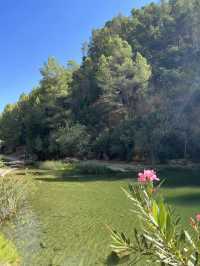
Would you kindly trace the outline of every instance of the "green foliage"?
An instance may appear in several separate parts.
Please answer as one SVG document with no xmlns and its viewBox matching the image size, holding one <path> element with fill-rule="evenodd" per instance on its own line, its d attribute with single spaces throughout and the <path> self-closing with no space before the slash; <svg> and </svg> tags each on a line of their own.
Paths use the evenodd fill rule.
<svg viewBox="0 0 200 266">
<path fill-rule="evenodd" d="M 93 31 L 91 41 L 83 46 L 83 59 L 79 67 L 75 62 L 71 61 L 65 66 L 60 65 L 55 58 L 49 58 L 41 69 L 42 77 L 37 87 L 28 95 L 23 94 L 17 103 L 6 107 L 0 117 L 0 138 L 3 142 L 2 150 L 10 152 L 16 150 L 18 146 L 24 146 L 27 157 L 35 156 L 38 160 L 57 159 L 69 156 L 124 159 L 141 158 L 165 162 L 170 159 L 187 158 L 198 161 L 199 159 L 200 147 L 199 143 L 200 131 L 199 101 L 200 97 L 200 72 L 199 63 L 200 45 L 199 0 L 175 0 L 158 3 L 152 3 L 140 9 L 134 9 L 129 17 L 117 16 L 106 23 L 104 27 Z M 129 124 L 129 130 L 125 125 Z"/>
<path fill-rule="evenodd" d="M 5 165 L 4 160 L 3 162 L 0 158 L 0 168 L 3 168 Z"/>
<path fill-rule="evenodd" d="M 59 161 L 45 161 L 43 162 L 37 162 L 36 164 L 39 169 L 44 170 L 63 170 L 67 168 L 67 164 L 63 163 L 65 162 Z"/>
<path fill-rule="evenodd" d="M 109 159 L 118 159 L 131 161 L 133 159 L 135 140 L 135 126 L 132 120 L 131 120 L 120 123 L 119 125 L 112 129 L 103 131 L 96 139 L 93 145 L 93 149 L 97 157 L 97 158 L 104 159 L 105 154 Z"/>
<path fill-rule="evenodd" d="M 134 235 L 134 227 L 138 228 L 139 223 L 135 215 L 130 212 L 131 206 L 131 202 L 126 197 L 120 187 L 127 188 L 130 178 L 134 180 L 135 174 L 128 174 L 128 179 L 114 176 L 108 180 L 108 174 L 95 176 L 66 174 L 62 180 L 60 177 L 60 171 L 48 171 L 40 170 L 32 167 L 28 171 L 28 178 L 32 180 L 37 188 L 35 194 L 30 198 L 32 211 L 37 214 L 37 221 L 31 219 L 36 215 L 30 217 L 32 222 L 25 227 L 29 229 L 20 236 L 20 247 L 19 251 L 21 256 L 25 256 L 26 260 L 25 264 L 32 265 L 47 265 L 53 263 L 59 265 L 65 264 L 74 265 L 78 265 L 81 261 L 83 266 L 105 265 L 116 265 L 111 258 L 106 260 L 110 250 L 110 235 L 105 228 L 105 224 L 111 225 L 118 230 L 123 232 L 132 239 Z M 200 189 L 199 170 L 194 171 L 182 169 L 172 169 L 167 171 L 163 169 L 159 176 L 164 176 L 170 187 L 164 185 L 162 191 L 166 199 L 182 216 L 182 221 L 188 226 L 188 218 L 199 211 L 199 201 Z M 30 242 L 34 244 L 34 236 L 37 244 L 38 238 L 37 231 L 41 229 L 45 228 L 45 233 L 39 234 L 41 243 L 44 243 L 45 247 L 41 249 L 41 252 L 29 253 L 30 247 Z M 19 227 L 15 228 L 11 227 L 8 232 L 9 235 L 18 237 L 18 233 Z M 118 164 L 110 162 L 106 164 L 115 165 L 117 169 L 127 165 L 122 163 Z M 18 177 L 22 178 L 23 171 L 18 171 Z M 33 222 L 36 222 L 36 236 L 34 232 Z M 140 265 L 155 265 L 152 263 L 144 263 Z M 59 252 L 55 252 L 55 248 L 60 248 Z M 124 265 L 129 265 L 129 262 L 124 261 Z M 24 229 L 24 223 L 21 228 Z M 21 220 L 24 222 L 25 217 Z M 70 232 L 77 232 L 73 234 Z"/>
<path fill-rule="evenodd" d="M 0 117 L 0 123 L 1 139 L 4 140 L 5 144 L 8 148 L 8 150 L 12 150 L 15 146 L 19 144 L 19 140 L 21 132 L 21 126 L 19 122 L 19 111 L 18 104 L 13 104 L 15 105 L 7 105 L 4 110 Z M 10 129 L 15 129 L 15 133 L 14 135 L 14 131 Z"/>
<path fill-rule="evenodd" d="M 159 187 L 154 187 L 152 182 L 148 182 L 145 184 L 138 184 L 129 186 L 130 193 L 126 191 L 125 192 L 127 196 L 131 201 L 133 206 L 132 212 L 137 216 L 141 223 L 140 229 L 135 229 L 134 240 L 131 240 L 122 233 L 121 234 L 111 229 L 113 244 L 110 246 L 120 259 L 130 255 L 131 265 L 136 265 L 142 260 L 144 261 L 162 265 L 181 265 L 190 266 L 199 265 L 199 252 L 200 254 L 199 245 L 199 220 L 196 221 L 191 218 L 191 223 L 193 230 L 192 234 L 182 228 L 180 222 L 180 218 L 174 215 L 174 210 L 167 204 L 166 204 L 162 196 L 158 192 Z"/>
<path fill-rule="evenodd" d="M 62 161 L 46 161 L 42 162 L 37 162 L 36 164 L 39 169 L 44 170 L 62 171 L 64 175 L 67 174 L 71 174 L 90 175 L 98 175 L 109 174 L 113 174 L 117 173 L 117 171 L 112 169 L 108 166 L 104 164 L 99 164 L 91 161 L 89 162 L 76 162 L 66 163 Z"/>
<path fill-rule="evenodd" d="M 89 147 L 89 143 L 90 137 L 87 131 L 86 127 L 79 124 L 69 125 L 69 124 L 62 128 L 59 128 L 51 137 L 51 141 L 50 150 L 55 153 L 59 153 L 60 157 L 70 156 L 74 157 L 72 156 L 82 157 L 88 153 L 90 149 Z"/>
<path fill-rule="evenodd" d="M 5 239 L 3 235 L 0 234 L 0 261 L 1 265 L 11 265 L 15 266 L 20 265 L 20 261 L 18 253 L 14 245 L 9 241 Z"/>
<path fill-rule="evenodd" d="M 116 37 L 110 37 L 108 41 L 106 53 L 101 56 L 99 60 L 98 69 L 96 76 L 98 85 L 102 88 L 103 92 L 104 102 L 106 97 L 108 102 L 116 102 L 121 105 L 113 104 L 113 108 L 117 109 L 123 106 L 128 109 L 128 115 L 130 116 L 134 111 L 136 112 L 135 108 L 138 101 L 145 93 L 151 74 L 151 70 L 149 65 L 147 64 L 147 60 L 139 53 L 136 54 L 135 62 L 132 60 L 133 56 L 132 47 L 118 36 Z M 132 114 L 136 116 L 136 113 Z"/>
<path fill-rule="evenodd" d="M 79 163 L 74 165 L 74 172 L 83 175 L 97 175 L 112 174 L 116 174 L 117 171 L 116 171 L 112 169 L 108 166 L 104 165 L 105 164 L 100 165 L 94 162 L 84 162 L 86 163 L 82 162 L 84 163 Z"/>
</svg>

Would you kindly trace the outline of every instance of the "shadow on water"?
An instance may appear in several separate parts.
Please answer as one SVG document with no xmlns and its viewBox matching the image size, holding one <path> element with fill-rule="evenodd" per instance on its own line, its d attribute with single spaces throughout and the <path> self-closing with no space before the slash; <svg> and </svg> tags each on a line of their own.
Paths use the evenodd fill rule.
<svg viewBox="0 0 200 266">
<path fill-rule="evenodd" d="M 50 170 L 42 171 L 35 172 L 32 174 L 36 177 L 34 179 L 39 181 L 46 182 L 85 182 L 104 181 L 108 181 L 128 180 L 136 181 L 137 174 L 134 172 L 130 172 L 110 174 L 100 174 L 96 175 L 88 174 L 80 174 L 76 173 L 68 172 L 61 170 L 54 171 Z M 200 169 L 178 169 L 172 168 L 174 169 L 168 169 L 158 170 L 158 175 L 161 180 L 165 179 L 162 187 L 169 188 L 188 187 L 200 187 Z"/>
<path fill-rule="evenodd" d="M 194 193 L 186 193 L 179 195 L 175 195 L 177 196 L 172 198 L 170 197 L 165 197 L 166 201 L 170 204 L 182 205 L 189 206 L 199 206 L 200 204 L 200 193 L 196 193 L 198 192 Z"/>
<path fill-rule="evenodd" d="M 200 169 L 166 169 L 164 170 L 160 170 L 158 173 L 161 180 L 165 179 L 163 184 L 162 187 L 170 188 L 187 187 L 200 187 Z"/>
<path fill-rule="evenodd" d="M 126 177 L 112 176 L 110 177 L 106 176 L 105 178 L 100 176 L 67 176 L 69 177 L 61 178 L 47 178 L 34 178 L 34 180 L 45 182 L 53 183 L 55 182 L 59 183 L 60 182 L 89 182 L 102 181 L 109 182 L 121 180 L 126 179 L 128 179 L 128 177 L 124 178 Z"/>
<path fill-rule="evenodd" d="M 54 171 L 50 170 L 52 171 L 46 171 L 34 173 L 35 177 L 34 176 L 34 180 L 51 183 L 54 182 L 86 182 L 105 181 L 114 181 L 132 179 L 134 182 L 136 179 L 136 174 L 132 172 L 133 173 L 126 173 L 106 174 L 100 174 L 96 175 L 88 174 L 89 175 L 83 174 L 76 174 L 65 172 L 61 170 Z"/>
<path fill-rule="evenodd" d="M 130 260 L 129 256 L 125 256 L 124 258 L 120 260 L 118 256 L 117 257 L 116 253 L 112 252 L 111 253 L 107 258 L 104 264 L 104 265 L 109 266 L 124 265 L 130 265 L 130 263 L 129 258 Z M 129 264 L 126 263 L 128 263 L 129 261 Z"/>
</svg>

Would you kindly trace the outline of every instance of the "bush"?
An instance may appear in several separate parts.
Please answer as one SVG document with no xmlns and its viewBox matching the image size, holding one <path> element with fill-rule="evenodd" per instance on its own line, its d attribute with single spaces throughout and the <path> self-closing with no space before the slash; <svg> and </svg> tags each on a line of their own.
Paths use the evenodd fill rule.
<svg viewBox="0 0 200 266">
<path fill-rule="evenodd" d="M 132 121 L 126 121 L 119 124 L 119 125 L 114 128 L 110 130 L 107 129 L 100 133 L 99 135 L 95 140 L 93 144 L 93 149 L 96 154 L 98 158 L 103 158 L 104 160 L 105 155 L 110 159 L 131 160 L 133 156 L 134 148 L 134 122 Z"/>
<path fill-rule="evenodd" d="M 158 187 L 154 187 L 153 182 L 154 180 L 158 180 L 154 171 L 150 170 L 147 170 L 143 173 L 139 173 L 138 178 L 139 183 L 135 185 L 130 185 L 129 188 L 130 192 L 125 192 L 130 200 L 132 201 L 133 207 L 133 212 L 141 222 L 141 229 L 135 229 L 134 240 L 127 237 L 122 232 L 121 234 L 111 229 L 113 242 L 112 247 L 113 253 L 117 255 L 119 259 L 125 258 L 132 259 L 130 265 L 137 265 L 141 261 L 146 261 L 146 265 L 156 265 L 158 264 L 163 266 L 167 265 L 174 266 L 191 266 L 200 265 L 200 214 L 197 215 L 195 219 L 191 218 L 190 222 L 193 233 L 190 235 L 188 231 L 184 230 L 180 224 L 180 217 L 177 217 L 171 207 L 167 205 L 161 195 L 158 195 Z"/>
<path fill-rule="evenodd" d="M 70 124 L 62 128 L 59 128 L 58 131 L 53 134 L 52 133 L 50 144 L 50 152 L 57 154 L 61 157 L 71 156 L 74 157 L 81 157 L 81 158 L 87 155 L 90 150 L 89 145 L 90 140 L 90 136 L 87 132 L 86 127 L 79 124 Z"/>
<path fill-rule="evenodd" d="M 6 165 L 5 164 L 0 158 L 0 168 L 2 168 Z"/>
<path fill-rule="evenodd" d="M 101 165 L 94 162 L 82 162 L 66 163 L 62 161 L 47 161 L 43 162 L 39 162 L 37 163 L 37 167 L 42 170 L 48 170 L 59 171 L 63 171 L 64 174 L 68 173 L 69 174 L 73 174 L 90 175 L 94 175 L 113 174 L 117 172 L 117 171 L 114 170 L 105 165 Z"/>
<path fill-rule="evenodd" d="M 98 175 L 109 174 L 113 174 L 117 172 L 113 170 L 112 169 L 105 165 L 100 165 L 96 163 L 92 162 L 87 162 L 89 163 L 83 163 L 75 164 L 74 169 L 74 171 L 80 174 L 87 175 Z"/>
<path fill-rule="evenodd" d="M 67 166 L 68 165 L 63 162 L 58 160 L 59 161 L 52 161 L 54 160 L 50 161 L 38 162 L 36 163 L 38 168 L 42 170 L 64 170 Z"/>
<path fill-rule="evenodd" d="M 15 215 L 18 210 L 24 205 L 27 192 L 28 192 L 28 183 L 27 183 L 21 179 L 14 176 L 6 176 L 0 178 L 0 207 L 1 205 L 0 212 L 0 223 L 2 223 L 6 220 Z"/>
</svg>

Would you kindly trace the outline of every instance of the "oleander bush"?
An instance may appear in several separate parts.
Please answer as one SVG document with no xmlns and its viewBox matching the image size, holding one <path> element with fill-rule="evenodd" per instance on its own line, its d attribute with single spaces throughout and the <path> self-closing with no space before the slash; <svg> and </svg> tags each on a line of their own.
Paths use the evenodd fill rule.
<svg viewBox="0 0 200 266">
<path fill-rule="evenodd" d="M 138 184 L 129 185 L 129 192 L 125 191 L 126 195 L 132 202 L 133 206 L 132 211 L 137 217 L 140 222 L 141 226 L 134 230 L 134 237 L 132 239 L 124 234 L 111 229 L 111 233 L 113 242 L 111 246 L 114 255 L 115 253 L 119 259 L 126 259 L 130 260 L 130 265 L 138 265 L 141 261 L 146 263 L 146 265 L 155 265 L 186 266 L 191 266 L 200 265 L 200 214 L 197 214 L 195 219 L 191 218 L 190 223 L 192 231 L 190 233 L 180 225 L 180 217 L 176 215 L 172 207 L 167 204 L 159 191 L 160 183 L 158 186 L 154 186 L 153 181 L 159 181 L 154 170 L 146 170 L 142 173 L 138 173 Z"/>
</svg>

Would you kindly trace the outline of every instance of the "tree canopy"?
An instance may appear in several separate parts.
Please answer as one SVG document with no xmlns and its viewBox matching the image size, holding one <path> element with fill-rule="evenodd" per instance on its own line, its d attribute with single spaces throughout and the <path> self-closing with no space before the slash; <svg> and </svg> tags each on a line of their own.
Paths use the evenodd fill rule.
<svg viewBox="0 0 200 266">
<path fill-rule="evenodd" d="M 42 76 L 38 86 L 27 95 L 23 94 L 16 104 L 6 106 L 0 117 L 0 137 L 7 151 L 13 151 L 22 145 L 28 155 L 34 154 L 40 159 L 74 156 L 93 158 L 103 158 L 129 160 L 135 159 L 139 160 L 148 159 L 162 161 L 180 158 L 189 158 L 193 160 L 199 160 L 200 145 L 198 141 L 200 137 L 200 118 L 199 114 L 200 86 L 200 0 L 163 0 L 158 4 L 152 3 L 140 9 L 133 9 L 129 17 L 120 15 L 107 22 L 102 29 L 93 30 L 91 40 L 83 45 L 83 57 L 80 66 L 71 60 L 66 66 L 60 65 L 55 58 L 49 58 L 40 71 Z"/>
</svg>

